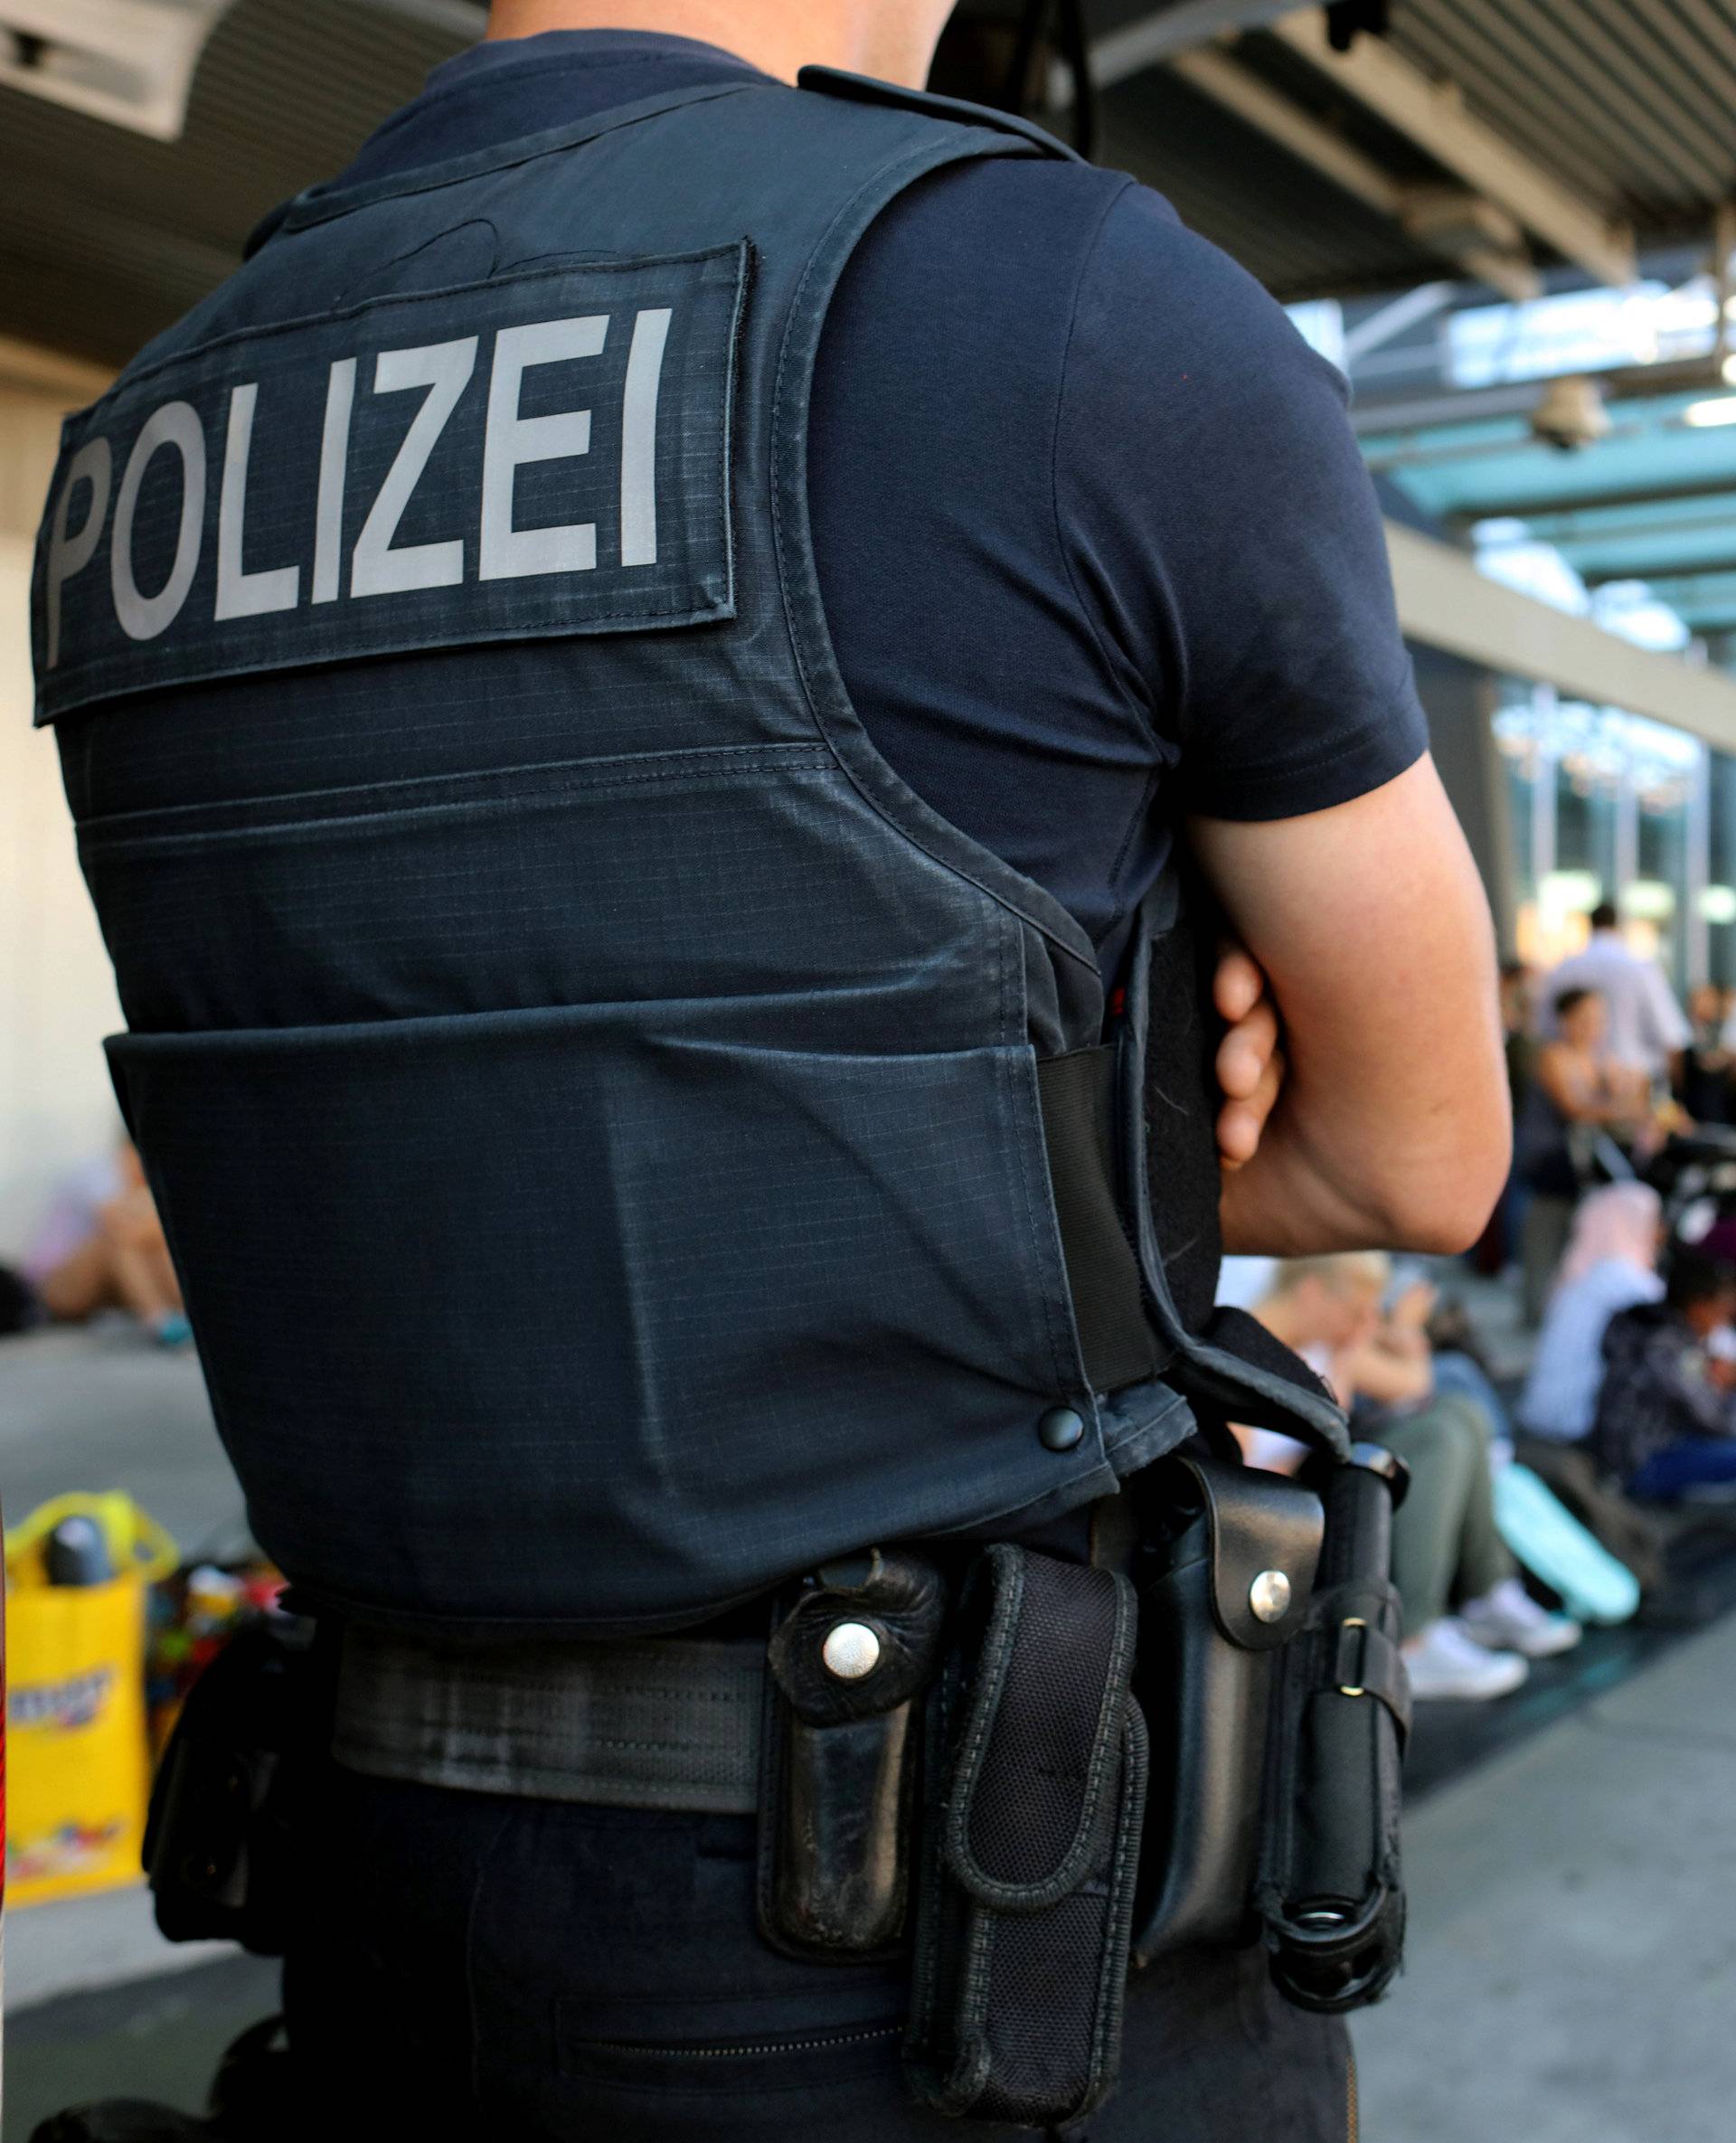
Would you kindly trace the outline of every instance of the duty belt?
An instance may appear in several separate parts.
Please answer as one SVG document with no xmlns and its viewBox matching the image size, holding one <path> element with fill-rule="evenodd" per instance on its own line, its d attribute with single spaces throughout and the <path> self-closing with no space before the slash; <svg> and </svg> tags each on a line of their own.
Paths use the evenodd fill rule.
<svg viewBox="0 0 1736 2143">
<path fill-rule="evenodd" d="M 344 1767 L 371 1775 L 465 1790 L 609 1806 L 707 1813 L 750 1814 L 757 1808 L 767 1650 L 763 1642 L 681 1639 L 487 1643 L 458 1648 L 358 1623 L 344 1632 L 337 1688 L 332 1753 Z"/>
</svg>

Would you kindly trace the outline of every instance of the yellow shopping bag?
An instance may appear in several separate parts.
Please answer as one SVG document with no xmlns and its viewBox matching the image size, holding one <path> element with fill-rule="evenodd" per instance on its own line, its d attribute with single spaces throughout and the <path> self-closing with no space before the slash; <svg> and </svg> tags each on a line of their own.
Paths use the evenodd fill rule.
<svg viewBox="0 0 1736 2143">
<path fill-rule="evenodd" d="M 149 1780 L 144 1684 L 146 1588 L 177 1560 L 174 1541 L 123 1495 L 65 1496 L 45 1506 L 6 1536 L 8 1689 L 6 1889 L 9 1902 L 20 1905 L 137 1881 Z M 43 1544 L 53 1529 L 72 1515 L 92 1519 L 103 1534 L 115 1577 L 95 1585 L 51 1585 L 43 1563 Z"/>
</svg>

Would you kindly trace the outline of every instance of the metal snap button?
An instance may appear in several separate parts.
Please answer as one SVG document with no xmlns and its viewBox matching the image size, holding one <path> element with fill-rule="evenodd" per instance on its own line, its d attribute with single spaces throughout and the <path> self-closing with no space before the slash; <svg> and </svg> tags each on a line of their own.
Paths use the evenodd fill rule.
<svg viewBox="0 0 1736 2143">
<path fill-rule="evenodd" d="M 872 1628 L 861 1622 L 846 1621 L 833 1626 L 822 1646 L 822 1659 L 826 1670 L 836 1678 L 850 1681 L 859 1680 L 873 1672 L 880 1658 L 882 1647 L 880 1637 Z"/>
<path fill-rule="evenodd" d="M 1251 1610 L 1256 1618 L 1263 1623 L 1273 1624 L 1281 1620 L 1289 1609 L 1292 1598 L 1292 1586 L 1288 1575 L 1280 1570 L 1270 1569 L 1259 1573 L 1250 1585 L 1249 1599 Z"/>
<path fill-rule="evenodd" d="M 1085 1422 L 1079 1412 L 1069 1407 L 1056 1407 L 1046 1411 L 1040 1419 L 1037 1427 L 1040 1440 L 1051 1451 L 1061 1453 L 1075 1449 L 1085 1435 Z"/>
</svg>

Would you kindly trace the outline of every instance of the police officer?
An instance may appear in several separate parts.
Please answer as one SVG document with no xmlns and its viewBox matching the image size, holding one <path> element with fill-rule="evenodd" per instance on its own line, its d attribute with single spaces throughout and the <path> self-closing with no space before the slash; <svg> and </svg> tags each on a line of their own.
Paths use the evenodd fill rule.
<svg viewBox="0 0 1736 2143">
<path fill-rule="evenodd" d="M 780 1949 L 756 1929 L 753 1744 L 769 1600 L 792 1580 L 882 1542 L 1019 1539 L 1087 1556 L 1090 1512 L 1190 1431 L 1182 1393 L 1234 1389 L 1209 1326 L 1216 1244 L 1272 1254 L 1468 1243 L 1502 1184 L 1507 1125 L 1486 910 L 1431 763 L 1341 385 L 1251 281 L 1131 180 L 1083 165 L 1024 123 L 918 95 L 948 0 L 496 0 L 487 38 L 257 235 L 248 264 L 67 428 L 34 591 L 40 719 L 52 722 L 128 1025 L 109 1053 L 182 1275 L 219 1422 L 259 1534 L 317 1619 L 336 1687 L 306 1808 L 285 1992 L 300 2119 L 459 2136 L 882 2139 L 946 2132 L 899 2082 L 902 1954 L 843 1968 Z M 1255 1951 L 1191 1950 L 1133 1981 L 1121 2086 L 1091 2137 L 1326 2140 L 1354 2125 L 1343 2028 L 1280 2003 Z M 1120 1120 L 1122 1224 L 1089 1250 L 1093 1140 L 1056 1131 L 1133 1029 L 1147 1060 L 1137 1130 Z M 1175 894 L 1184 855 L 1246 946 L 1216 972 L 1219 1049 Z M 1127 1232 L 1143 1248 L 1127 1328 Z"/>
</svg>

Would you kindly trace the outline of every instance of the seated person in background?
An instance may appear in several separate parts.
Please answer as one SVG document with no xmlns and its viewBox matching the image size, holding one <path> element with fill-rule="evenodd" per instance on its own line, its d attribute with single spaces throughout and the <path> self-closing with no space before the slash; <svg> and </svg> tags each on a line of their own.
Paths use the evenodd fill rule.
<svg viewBox="0 0 1736 2143">
<path fill-rule="evenodd" d="M 1611 1319 L 1603 1341 L 1606 1370 L 1592 1433 L 1599 1458 L 1632 1495 L 1667 1501 L 1694 1487 L 1736 1484 L 1736 1348 L 1730 1323 L 1736 1311 L 1736 1267 L 1684 1249 L 1673 1256 L 1663 1301 L 1628 1308 Z"/>
<path fill-rule="evenodd" d="M 1564 1260 L 1550 1296 L 1533 1363 L 1517 1409 L 1520 1426 L 1531 1436 L 1568 1443 L 1582 1441 L 1591 1430 L 1603 1374 L 1602 1345 L 1610 1318 L 1625 1310 L 1662 1298 L 1665 1287 L 1656 1268 L 1663 1239 L 1661 1202 L 1656 1192 L 1638 1183 L 1607 1185 L 1589 1194 L 1578 1210 Z"/>
<path fill-rule="evenodd" d="M 1570 1648 L 1581 1635 L 1576 1622 L 1546 1612 L 1526 1594 L 1494 1521 L 1489 1421 L 1480 1407 L 1459 1392 L 1438 1392 L 1425 1327 L 1434 1294 L 1426 1284 L 1405 1289 L 1383 1317 L 1380 1305 L 1392 1271 L 1380 1252 L 1296 1260 L 1279 1267 L 1255 1315 L 1330 1381 L 1344 1404 L 1376 1414 L 1367 1431 L 1403 1459 L 1411 1472 L 1411 1488 L 1393 1520 L 1392 1572 L 1404 1605 L 1406 1660 L 1417 1697 L 1478 1700 L 1505 1694 L 1525 1679 L 1529 1660 Z"/>
<path fill-rule="evenodd" d="M 1536 1325 L 1543 1315 L 1547 1291 L 1567 1241 L 1575 1204 L 1590 1175 L 1590 1138 L 1637 1121 L 1645 1113 L 1644 1076 L 1611 1062 L 1604 1053 L 1609 1015 L 1602 996 L 1595 991 L 1575 987 L 1563 990 L 1554 1002 L 1556 1034 L 1537 1050 L 1532 1082 L 1514 1131 L 1514 1172 L 1529 1194 L 1521 1230 L 1526 1320 Z"/>
<path fill-rule="evenodd" d="M 1533 1363 L 1517 1408 L 1516 1457 L 1540 1477 L 1575 1518 L 1632 1572 L 1645 1592 L 1658 1591 L 1667 1578 L 1662 1543 L 1654 1523 L 1609 1476 L 1591 1439 L 1604 1374 L 1603 1341 L 1611 1319 L 1637 1306 L 1657 1302 L 1665 1289 L 1655 1265 L 1665 1237 L 1660 1198 L 1649 1186 L 1626 1182 L 1590 1192 L 1577 1211 L 1568 1251 L 1549 1301 Z"/>
<path fill-rule="evenodd" d="M 107 1308 L 127 1309 L 162 1345 L 179 1345 L 190 1336 L 180 1290 L 161 1224 L 136 1150 L 124 1139 L 112 1155 L 86 1166 L 61 1184 L 25 1260 L 25 1273 L 45 1310 L 55 1320 L 79 1322 Z"/>
<path fill-rule="evenodd" d="M 1691 994 L 1688 1009 L 1693 1036 L 1682 1053 L 1675 1085 L 1675 1098 L 1694 1123 L 1722 1125 L 1731 1121 L 1731 1074 L 1736 1060 L 1726 1042 L 1724 993 L 1714 985 L 1701 984 Z"/>
</svg>

